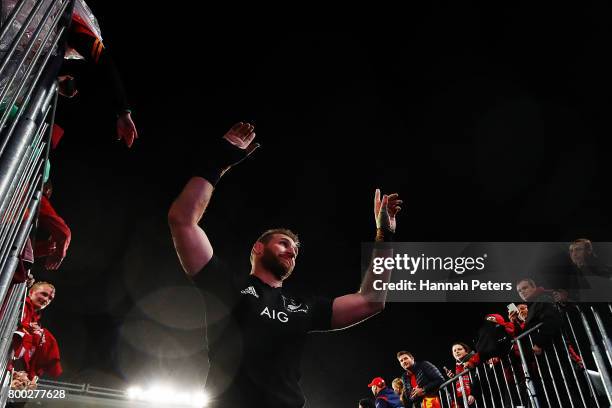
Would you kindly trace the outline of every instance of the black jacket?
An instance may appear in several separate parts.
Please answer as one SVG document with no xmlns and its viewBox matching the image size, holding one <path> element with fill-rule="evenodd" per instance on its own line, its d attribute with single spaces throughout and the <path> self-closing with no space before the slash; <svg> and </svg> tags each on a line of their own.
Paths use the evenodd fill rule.
<svg viewBox="0 0 612 408">
<path fill-rule="evenodd" d="M 543 323 L 538 330 L 531 334 L 532 339 L 534 344 L 540 347 L 548 347 L 554 337 L 560 332 L 562 324 L 562 319 L 560 313 L 552 299 L 551 295 L 547 292 L 538 288 L 538 292 L 530 299 L 531 303 L 528 306 L 528 314 L 523 331 L 527 330 L 535 326 L 539 323 Z M 517 336 L 521 332 L 516 332 Z"/>
<path fill-rule="evenodd" d="M 438 391 L 439 387 L 445 380 L 442 374 L 434 365 L 427 361 L 422 361 L 420 362 L 415 362 L 410 371 L 411 371 L 416 378 L 417 386 L 425 390 L 425 395 L 435 395 Z M 421 397 L 410 398 L 410 394 L 413 388 L 411 384 L 410 378 L 407 372 L 402 375 L 402 379 L 404 383 L 404 399 L 416 405 L 420 404 L 423 398 Z"/>
</svg>

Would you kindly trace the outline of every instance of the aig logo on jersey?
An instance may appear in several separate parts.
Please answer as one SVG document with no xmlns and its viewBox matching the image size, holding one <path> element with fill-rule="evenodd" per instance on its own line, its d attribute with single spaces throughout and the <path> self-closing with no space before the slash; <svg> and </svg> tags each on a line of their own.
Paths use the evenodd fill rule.
<svg viewBox="0 0 612 408">
<path fill-rule="evenodd" d="M 279 312 L 266 306 L 262 311 L 259 316 L 267 316 L 268 318 L 273 320 L 277 320 L 283 323 L 289 322 L 288 321 L 288 315 L 284 312 Z"/>
</svg>

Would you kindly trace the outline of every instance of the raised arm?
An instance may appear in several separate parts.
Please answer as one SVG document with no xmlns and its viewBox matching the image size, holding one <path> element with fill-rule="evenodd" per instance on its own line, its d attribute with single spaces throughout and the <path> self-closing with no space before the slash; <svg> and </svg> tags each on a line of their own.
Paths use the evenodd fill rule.
<svg viewBox="0 0 612 408">
<path fill-rule="evenodd" d="M 178 197 L 173 203 L 168 214 L 169 224 L 175 248 L 183 269 L 188 275 L 193 276 L 209 262 L 213 254 L 213 249 L 205 232 L 198 224 L 204 213 L 210 201 L 214 187 L 209 181 L 201 177 L 193 177 L 188 182 Z"/>
<path fill-rule="evenodd" d="M 255 136 L 253 125 L 240 122 L 232 127 L 215 145 L 209 152 L 208 161 L 202 169 L 200 176 L 191 178 L 169 210 L 168 219 L 176 251 L 182 266 L 187 275 L 194 276 L 209 262 L 213 254 L 213 249 L 205 232 L 198 224 L 202 217 L 210 201 L 214 187 L 224 173 L 252 153 L 260 145 L 251 143 Z"/>
<path fill-rule="evenodd" d="M 372 263 L 363 280 L 359 292 L 338 297 L 334 299 L 332 313 L 332 329 L 342 329 L 358 323 L 382 311 L 385 305 L 386 293 L 374 290 L 372 285 L 375 279 L 379 279 L 385 282 L 389 281 L 391 271 L 385 270 L 382 274 L 376 275 L 372 272 Z M 401 209 L 402 202 L 396 194 L 384 195 L 381 200 L 380 190 L 376 189 L 374 203 L 374 212 L 377 229 L 376 238 L 377 242 L 391 241 L 396 228 L 396 215 Z M 391 249 L 375 249 L 371 258 L 380 257 L 389 257 L 393 255 Z"/>
</svg>

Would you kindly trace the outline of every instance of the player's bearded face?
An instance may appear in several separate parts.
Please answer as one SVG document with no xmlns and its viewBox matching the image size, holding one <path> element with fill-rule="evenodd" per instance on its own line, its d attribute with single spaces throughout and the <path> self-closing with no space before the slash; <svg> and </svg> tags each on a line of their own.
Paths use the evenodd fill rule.
<svg viewBox="0 0 612 408">
<path fill-rule="evenodd" d="M 268 270 L 278 279 L 283 280 L 290 276 L 293 270 L 294 266 L 292 262 L 288 262 L 287 259 L 281 257 L 275 254 L 272 249 L 265 245 L 261 259 L 261 264 Z"/>
</svg>

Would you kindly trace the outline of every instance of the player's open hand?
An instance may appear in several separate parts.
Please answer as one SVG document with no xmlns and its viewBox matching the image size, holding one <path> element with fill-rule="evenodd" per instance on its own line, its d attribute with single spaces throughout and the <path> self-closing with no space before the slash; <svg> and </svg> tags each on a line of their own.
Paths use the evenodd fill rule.
<svg viewBox="0 0 612 408">
<path fill-rule="evenodd" d="M 399 199 L 399 195 L 396 193 L 381 196 L 380 189 L 376 189 L 374 200 L 374 212 L 377 228 L 381 228 L 388 231 L 395 232 L 396 228 L 396 216 L 401 209 L 401 205 L 403 201 Z"/>
</svg>

